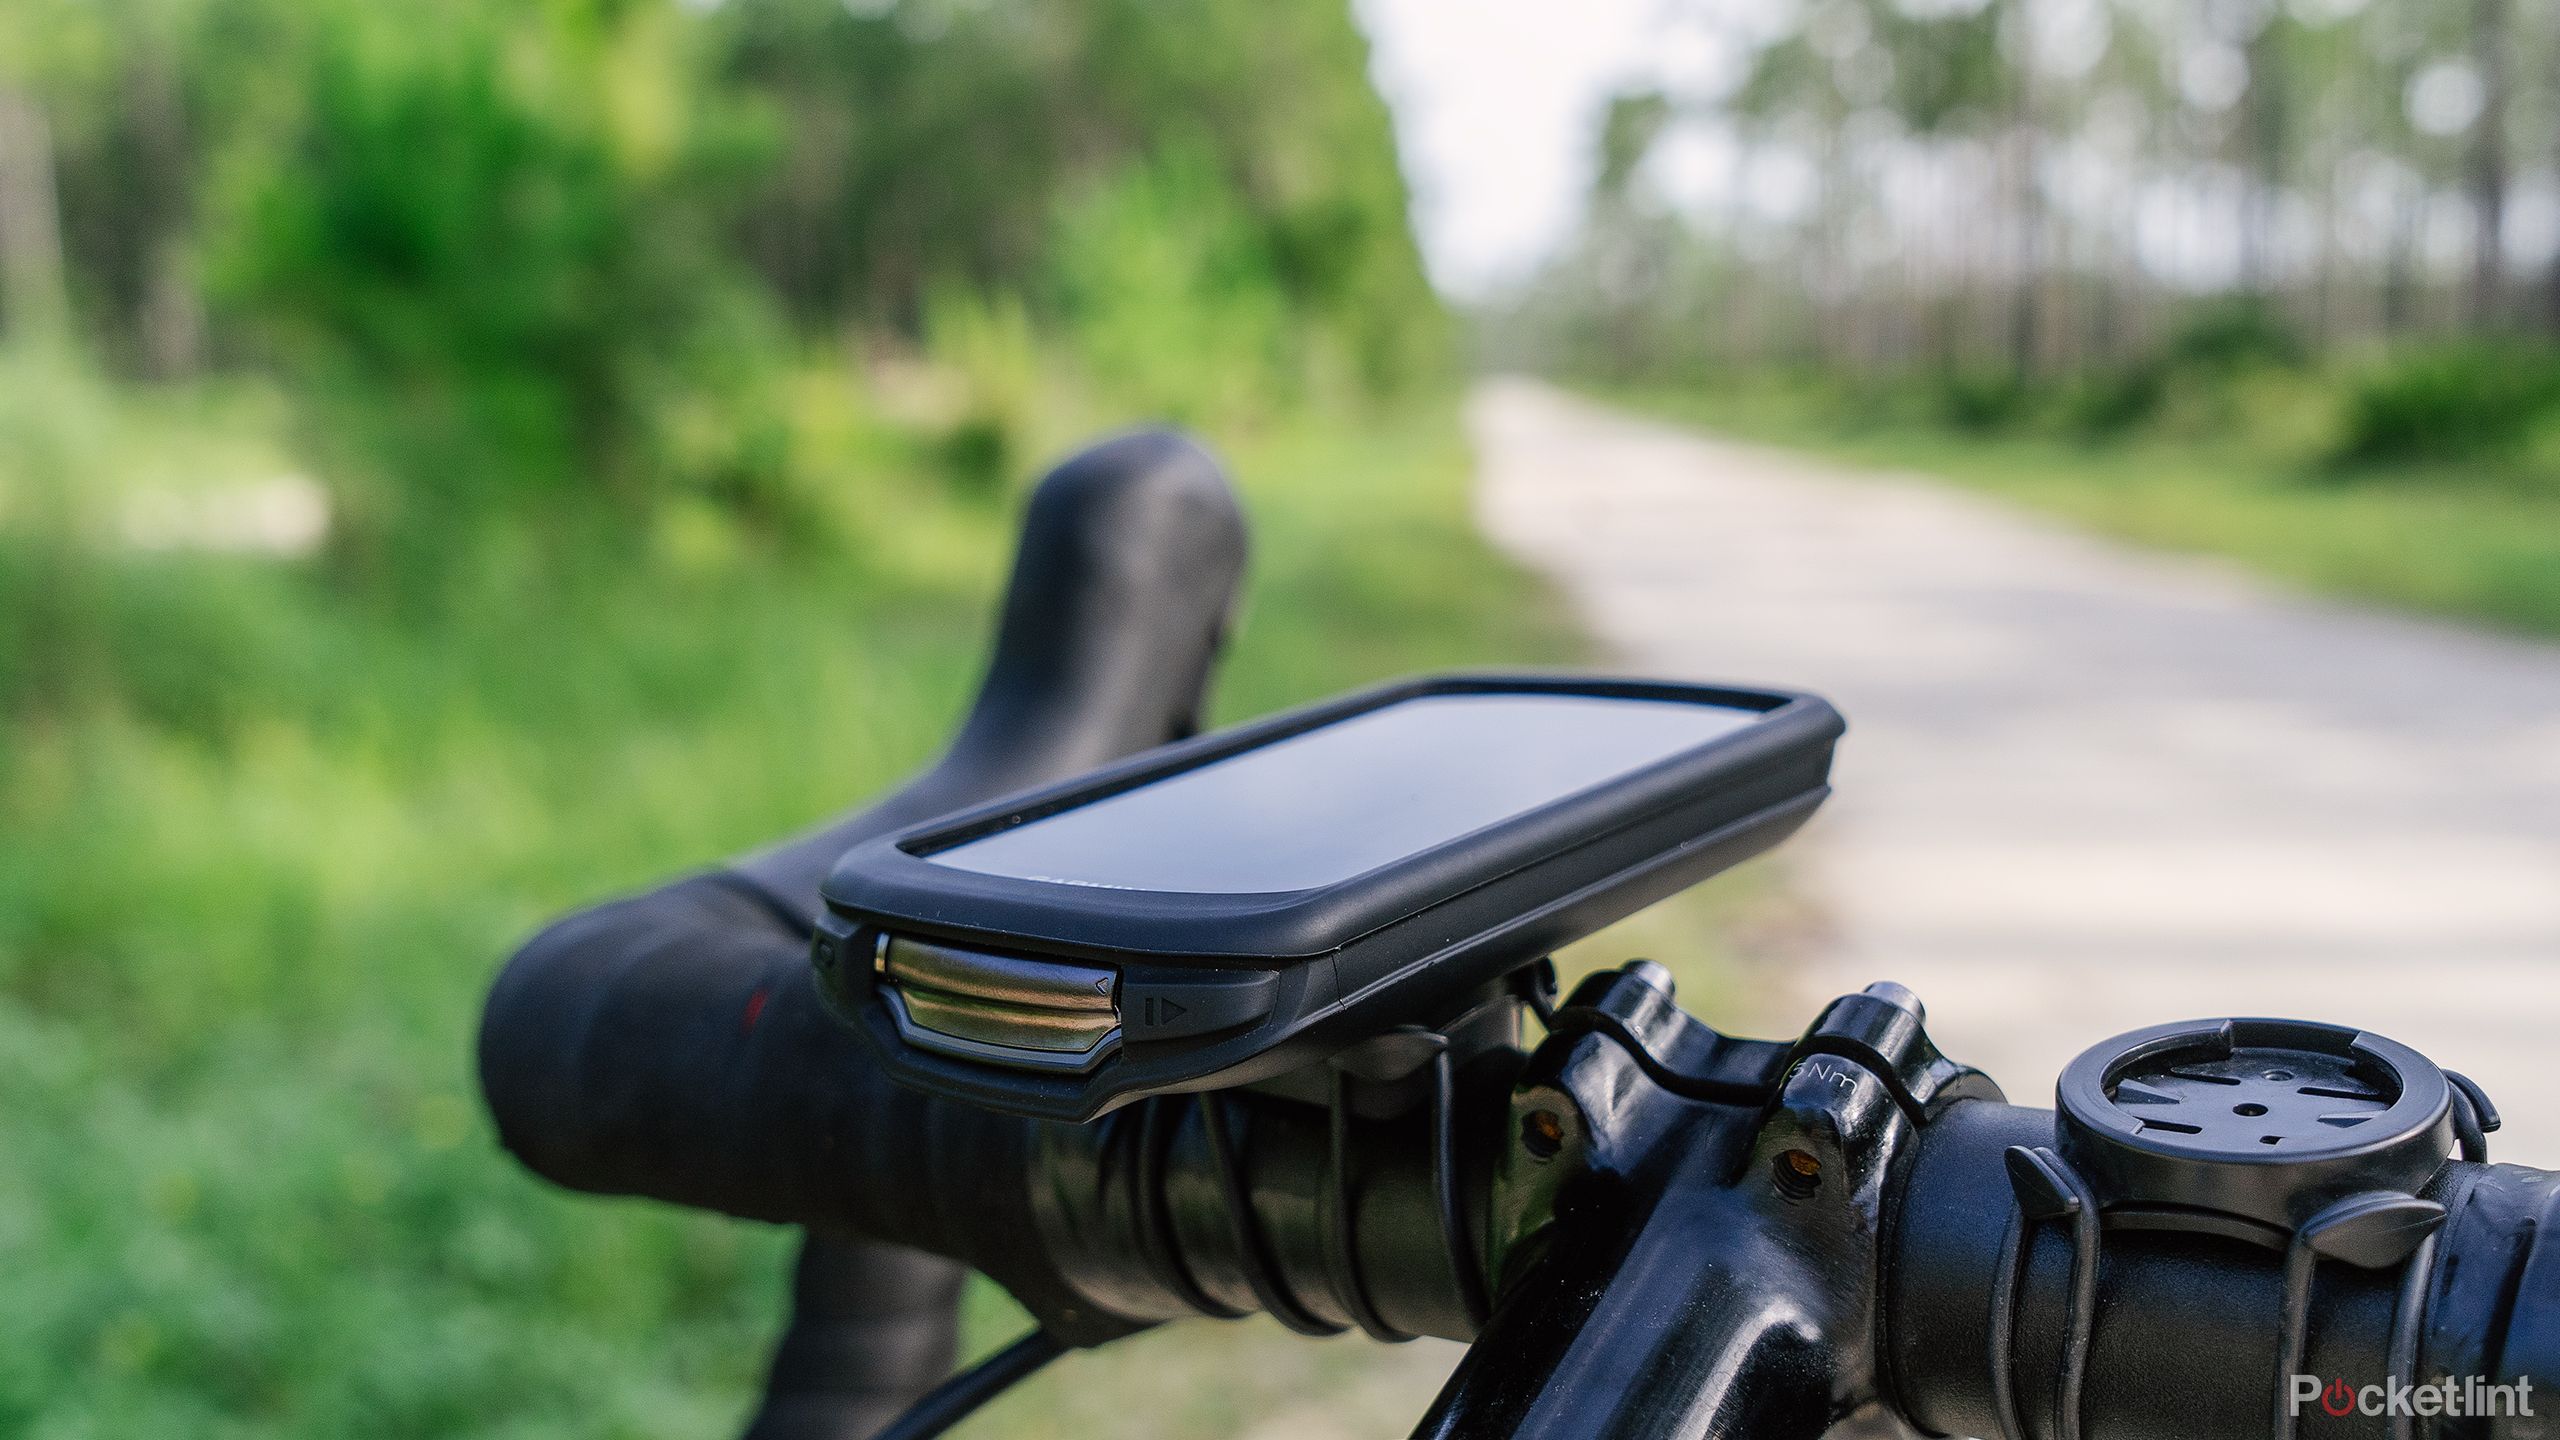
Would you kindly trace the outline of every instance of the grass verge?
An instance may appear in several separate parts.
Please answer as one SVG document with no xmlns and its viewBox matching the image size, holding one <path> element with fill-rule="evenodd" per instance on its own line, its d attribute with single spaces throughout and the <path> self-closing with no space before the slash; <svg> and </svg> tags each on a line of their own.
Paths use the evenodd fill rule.
<svg viewBox="0 0 2560 1440">
<path fill-rule="evenodd" d="M 1917 470 L 2063 517 L 2098 532 L 2162 548 L 2223 555 L 2314 591 L 2480 621 L 2529 634 L 2560 635 L 2560 491 L 2522 483 L 2496 467 L 2432 464 L 2336 471 L 2243 443 L 2140 436 L 2104 443 L 2040 434 L 1972 434 L 1909 421 L 1850 417 L 1837 397 L 1784 386 L 1743 385 L 1718 389 L 1611 389 L 1603 397 L 1657 415 L 1748 439 L 1805 449 L 1865 466 Z"/>
</svg>

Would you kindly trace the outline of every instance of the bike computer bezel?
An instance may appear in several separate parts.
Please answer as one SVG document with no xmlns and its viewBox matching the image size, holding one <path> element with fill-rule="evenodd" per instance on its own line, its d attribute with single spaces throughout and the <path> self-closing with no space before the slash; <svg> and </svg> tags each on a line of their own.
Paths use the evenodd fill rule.
<svg viewBox="0 0 2560 1440">
<path fill-rule="evenodd" d="M 1455 674 L 1395 682 L 1171 744 L 1070 780 L 940 818 L 849 850 L 827 879 L 813 960 L 823 992 L 901 1081 L 1012 1113 L 1081 1121 L 1140 1096 L 1248 1083 L 1300 1067 L 1392 1025 L 1443 1023 L 1483 984 L 1783 840 L 1827 797 L 1830 759 L 1845 722 L 1824 699 L 1799 692 L 1664 681 L 1537 674 Z M 1752 712 L 1751 722 L 1477 830 L 1334 883 L 1292 891 L 1225 894 L 1066 885 L 938 865 L 929 855 L 1387 706 L 1435 695 L 1553 694 L 1670 702 Z M 914 944 L 915 952 L 969 955 L 986 965 L 1086 977 L 1107 969 L 1114 1030 L 1097 1051 L 1047 1057 L 958 1039 L 915 1023 L 888 966 L 893 944 Z"/>
</svg>

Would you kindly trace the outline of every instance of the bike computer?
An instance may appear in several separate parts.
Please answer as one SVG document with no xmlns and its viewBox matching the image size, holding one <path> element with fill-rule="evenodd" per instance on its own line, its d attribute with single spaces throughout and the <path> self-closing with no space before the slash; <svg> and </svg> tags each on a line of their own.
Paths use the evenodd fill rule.
<svg viewBox="0 0 2560 1440">
<path fill-rule="evenodd" d="M 1815 696 L 1688 684 L 1562 677 L 1454 676 L 1394 684 L 1160 748 L 1077 779 L 930 822 L 848 851 L 827 880 L 814 958 L 822 989 L 902 1081 L 1015 1113 L 1079 1121 L 1143 1095 L 1220 1088 L 1280 1075 L 1395 1025 L 1444 1023 L 1479 988 L 1614 920 L 1778 843 L 1821 803 L 1841 718 Z"/>
</svg>

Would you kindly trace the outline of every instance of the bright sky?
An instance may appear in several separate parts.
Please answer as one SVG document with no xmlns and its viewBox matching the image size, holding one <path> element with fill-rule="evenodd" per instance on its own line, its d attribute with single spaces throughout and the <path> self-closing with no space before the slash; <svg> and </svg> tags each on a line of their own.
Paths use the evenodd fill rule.
<svg viewBox="0 0 2560 1440">
<path fill-rule="evenodd" d="M 1471 296 L 1520 275 L 1570 233 L 1587 192 L 1593 137 L 1610 95 L 1634 80 L 1661 74 L 1663 0 L 1355 0 L 1355 10 L 1373 45 L 1373 74 L 1394 112 L 1400 152 L 1414 194 L 1416 226 L 1433 279 L 1445 292 Z"/>
</svg>

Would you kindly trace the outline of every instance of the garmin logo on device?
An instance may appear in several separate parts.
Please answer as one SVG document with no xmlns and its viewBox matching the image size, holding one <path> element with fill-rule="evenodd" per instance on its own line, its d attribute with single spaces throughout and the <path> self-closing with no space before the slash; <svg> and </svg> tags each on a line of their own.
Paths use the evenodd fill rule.
<svg viewBox="0 0 2560 1440">
<path fill-rule="evenodd" d="M 2344 1379 L 2298 1374 L 2291 1376 L 2291 1407 L 2296 1416 L 2312 1403 L 2335 1418 L 2353 1413 L 2368 1417 L 2397 1416 L 2432 1417 L 2534 1417 L 2531 1377 L 2522 1377 L 2510 1384 L 2492 1384 L 2477 1376 L 2450 1377 L 2414 1384 L 2394 1378 L 2384 1383 L 2354 1386 Z"/>
</svg>

